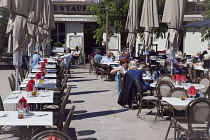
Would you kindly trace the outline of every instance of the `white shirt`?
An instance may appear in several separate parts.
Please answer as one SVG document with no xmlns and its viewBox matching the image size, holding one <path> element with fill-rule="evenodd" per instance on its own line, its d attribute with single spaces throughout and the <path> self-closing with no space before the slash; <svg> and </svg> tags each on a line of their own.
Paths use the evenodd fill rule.
<svg viewBox="0 0 210 140">
<path fill-rule="evenodd" d="M 113 59 L 111 58 L 107 58 L 107 56 L 106 56 L 101 59 L 101 63 L 106 63 L 113 62 Z"/>
<path fill-rule="evenodd" d="M 80 55 L 80 51 L 74 51 L 73 54 Z"/>
<path fill-rule="evenodd" d="M 64 59 L 64 64 L 66 67 L 67 69 L 70 63 L 72 58 L 72 54 L 70 53 L 69 53 L 65 55 L 60 57 L 60 58 Z"/>
<path fill-rule="evenodd" d="M 117 67 L 120 69 L 121 69 L 124 74 L 128 71 L 129 70 L 127 70 L 122 66 Z"/>
</svg>

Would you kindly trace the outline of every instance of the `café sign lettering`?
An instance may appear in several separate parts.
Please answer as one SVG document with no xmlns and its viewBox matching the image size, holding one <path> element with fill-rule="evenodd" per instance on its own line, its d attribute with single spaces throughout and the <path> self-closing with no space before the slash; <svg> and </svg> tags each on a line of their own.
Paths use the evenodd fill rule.
<svg viewBox="0 0 210 140">
<path fill-rule="evenodd" d="M 87 12 L 91 12 L 87 10 L 87 6 L 82 5 L 76 6 L 78 5 L 54 5 L 54 12 L 57 13 L 79 13 L 84 12 L 82 13 Z"/>
</svg>

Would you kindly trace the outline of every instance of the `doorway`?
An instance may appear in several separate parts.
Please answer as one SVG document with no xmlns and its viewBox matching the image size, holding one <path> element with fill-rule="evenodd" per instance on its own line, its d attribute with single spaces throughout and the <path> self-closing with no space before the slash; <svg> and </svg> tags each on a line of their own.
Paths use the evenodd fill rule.
<svg viewBox="0 0 210 140">
<path fill-rule="evenodd" d="M 84 25 L 84 51 L 86 54 L 87 55 L 91 54 L 93 49 L 96 47 L 99 47 L 98 43 L 97 45 L 96 43 L 96 39 L 94 38 L 93 37 L 95 33 L 94 34 L 95 29 L 97 29 L 99 27 L 97 23 L 95 22 L 85 22 Z"/>
</svg>

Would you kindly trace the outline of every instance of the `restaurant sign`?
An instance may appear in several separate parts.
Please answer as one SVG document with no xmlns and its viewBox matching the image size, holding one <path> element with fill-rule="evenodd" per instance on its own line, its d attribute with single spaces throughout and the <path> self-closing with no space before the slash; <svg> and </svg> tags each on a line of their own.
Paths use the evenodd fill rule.
<svg viewBox="0 0 210 140">
<path fill-rule="evenodd" d="M 91 14 L 91 13 L 87 8 L 87 6 L 83 5 L 54 5 L 54 13 L 57 14 Z"/>
</svg>

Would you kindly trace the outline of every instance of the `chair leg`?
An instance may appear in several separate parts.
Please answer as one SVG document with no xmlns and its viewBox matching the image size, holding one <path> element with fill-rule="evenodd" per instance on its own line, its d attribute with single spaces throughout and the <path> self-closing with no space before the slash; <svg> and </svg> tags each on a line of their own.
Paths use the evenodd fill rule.
<svg viewBox="0 0 210 140">
<path fill-rule="evenodd" d="M 142 105 L 141 101 L 139 104 L 139 108 L 137 114 L 138 117 L 139 113 L 141 113 Z"/>
<path fill-rule="evenodd" d="M 166 134 L 165 139 L 166 140 L 167 140 L 168 135 L 170 131 L 170 127 L 171 128 L 173 124 L 172 120 L 171 120 Z"/>
</svg>

